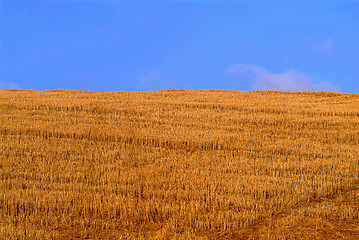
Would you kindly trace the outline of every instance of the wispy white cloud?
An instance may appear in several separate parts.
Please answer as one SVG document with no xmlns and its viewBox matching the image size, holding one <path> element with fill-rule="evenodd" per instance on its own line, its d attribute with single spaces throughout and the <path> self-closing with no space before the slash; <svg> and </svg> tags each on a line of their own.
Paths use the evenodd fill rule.
<svg viewBox="0 0 359 240">
<path fill-rule="evenodd" d="M 330 54 L 334 47 L 334 44 L 332 40 L 331 39 L 327 39 L 327 40 L 320 43 L 313 44 L 315 45 L 313 47 L 314 51 L 315 51 L 319 53 L 326 54 Z"/>
<path fill-rule="evenodd" d="M 263 67 L 251 64 L 236 63 L 232 65 L 224 72 L 228 75 L 236 76 L 240 79 L 245 79 L 251 81 L 252 90 L 270 90 L 293 91 L 302 91 L 306 90 L 315 91 L 339 91 L 339 88 L 328 81 L 316 81 L 311 77 L 304 73 L 298 71 L 290 70 L 285 71 L 280 73 L 273 73 L 269 71 Z"/>
<path fill-rule="evenodd" d="M 137 88 L 144 91 L 157 90 L 173 89 L 182 88 L 188 88 L 185 83 L 181 83 L 177 81 L 172 77 L 165 73 L 156 71 L 151 71 L 144 74 L 141 74 L 137 76 Z"/>
<path fill-rule="evenodd" d="M 0 89 L 18 89 L 19 87 L 19 86 L 13 83 L 11 83 L 0 81 Z"/>
</svg>

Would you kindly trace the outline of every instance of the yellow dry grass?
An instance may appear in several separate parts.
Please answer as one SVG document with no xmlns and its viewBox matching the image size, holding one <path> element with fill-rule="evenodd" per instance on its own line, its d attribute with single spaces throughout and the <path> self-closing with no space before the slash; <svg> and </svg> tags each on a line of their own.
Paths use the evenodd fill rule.
<svg viewBox="0 0 359 240">
<path fill-rule="evenodd" d="M 246 239 L 359 239 L 359 95 L 322 92 L 299 92 L 295 93 L 271 91 L 259 92 L 219 91 L 215 90 L 201 91 L 170 90 L 166 91 L 129 93 L 125 92 L 104 93 L 79 91 L 49 91 L 1 90 L 0 95 L 0 239 Z"/>
</svg>

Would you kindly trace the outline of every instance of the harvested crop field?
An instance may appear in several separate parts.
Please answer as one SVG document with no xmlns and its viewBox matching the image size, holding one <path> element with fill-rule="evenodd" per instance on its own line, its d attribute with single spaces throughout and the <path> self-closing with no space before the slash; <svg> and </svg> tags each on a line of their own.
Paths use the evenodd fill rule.
<svg viewBox="0 0 359 240">
<path fill-rule="evenodd" d="M 205 90 L 201 91 L 177 90 L 146 92 L 114 92 L 108 93 L 58 90 L 50 91 L 0 90 L 0 239 L 250 239 L 359 239 L 359 95 L 325 92 L 295 92 L 261 91 L 252 92 Z"/>
</svg>

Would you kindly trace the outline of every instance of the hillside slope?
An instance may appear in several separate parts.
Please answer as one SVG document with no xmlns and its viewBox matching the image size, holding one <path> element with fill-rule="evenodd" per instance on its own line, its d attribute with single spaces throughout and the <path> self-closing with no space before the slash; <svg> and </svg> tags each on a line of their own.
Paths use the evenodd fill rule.
<svg viewBox="0 0 359 240">
<path fill-rule="evenodd" d="M 52 239 L 85 238 L 94 239 L 162 239 L 166 238 L 181 239 L 274 239 L 278 238 L 297 239 L 326 239 L 359 238 L 359 95 L 322 92 L 249 92 L 209 90 L 203 91 L 176 90 L 132 93 L 124 92 L 105 93 L 78 91 L 50 91 L 0 90 L 0 239 Z"/>
</svg>

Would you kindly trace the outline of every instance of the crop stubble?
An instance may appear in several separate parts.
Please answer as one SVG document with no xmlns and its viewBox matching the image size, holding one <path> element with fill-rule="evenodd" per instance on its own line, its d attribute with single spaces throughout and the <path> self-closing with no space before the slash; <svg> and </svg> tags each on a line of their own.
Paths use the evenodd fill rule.
<svg viewBox="0 0 359 240">
<path fill-rule="evenodd" d="M 223 91 L 212 90 L 202 91 L 174 90 L 151 92 L 119 92 L 107 93 L 76 91 L 49 91 L 1 90 L 0 98 L 0 238 L 57 239 L 75 238 L 162 239 L 206 239 L 210 238 L 257 239 L 306 238 L 310 239 L 341 238 L 359 238 L 359 144 L 359 95 L 322 92 L 299 92 L 295 93 L 271 91 L 257 92 Z"/>
</svg>

